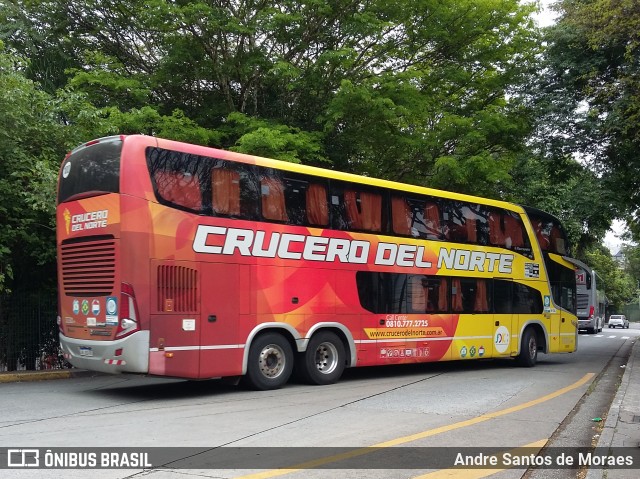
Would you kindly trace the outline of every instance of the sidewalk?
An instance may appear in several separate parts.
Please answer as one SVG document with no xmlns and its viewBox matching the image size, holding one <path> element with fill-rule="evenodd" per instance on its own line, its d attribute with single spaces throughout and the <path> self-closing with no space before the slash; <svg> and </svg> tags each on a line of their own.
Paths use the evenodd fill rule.
<svg viewBox="0 0 640 479">
<path fill-rule="evenodd" d="M 625 447 L 640 448 L 640 338 L 635 341 L 620 385 L 611 406 L 603 429 L 597 445 L 598 448 L 612 448 Z M 638 479 L 640 464 L 633 469 L 590 469 L 585 479 Z"/>
</svg>

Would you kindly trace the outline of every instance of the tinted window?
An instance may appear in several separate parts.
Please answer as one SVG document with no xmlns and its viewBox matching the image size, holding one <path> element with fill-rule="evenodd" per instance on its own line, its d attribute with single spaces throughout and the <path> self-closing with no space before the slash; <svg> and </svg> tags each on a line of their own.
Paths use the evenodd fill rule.
<svg viewBox="0 0 640 479">
<path fill-rule="evenodd" d="M 58 198 L 59 203 L 71 200 L 78 195 L 87 196 L 94 194 L 115 193 L 119 192 L 120 157 L 122 148 L 122 141 L 119 136 L 101 140 L 93 145 L 80 147 L 73 152 L 62 164 L 59 183 Z"/>
<path fill-rule="evenodd" d="M 362 307 L 373 313 L 380 314 L 429 314 L 446 313 L 450 311 L 458 313 L 489 313 L 492 309 L 492 280 L 477 278 L 447 278 L 436 276 L 367 272 L 362 271 L 357 273 L 356 278 L 359 296 Z"/>
<path fill-rule="evenodd" d="M 419 238 L 437 240 L 443 238 L 441 212 L 438 200 L 432 198 L 410 197 L 399 196 L 393 195 L 391 199 L 392 230 L 396 235 L 408 236 Z"/>
<path fill-rule="evenodd" d="M 443 214 L 445 225 L 444 230 L 445 238 L 450 241 L 465 243 L 478 243 L 477 222 L 477 215 L 473 211 L 468 204 L 456 201 L 444 201 L 444 214 Z"/>
<path fill-rule="evenodd" d="M 452 278 L 451 295 L 451 299 L 452 311 L 459 313 L 486 313 L 491 311 L 491 292 L 490 290 L 491 284 L 490 280 L 472 278 Z"/>
<path fill-rule="evenodd" d="M 531 244 L 523 223 L 519 215 L 510 211 L 478 204 L 423 196 L 401 195 L 393 191 L 390 196 L 391 230 L 395 235 L 434 240 L 443 240 L 460 243 L 495 246 L 511 250 L 532 258 Z M 340 220 L 346 215 L 339 194 L 332 196 L 338 227 L 347 230 L 351 224 L 347 221 Z"/>
<path fill-rule="evenodd" d="M 551 259 L 545 253 L 545 262 L 550 281 L 552 294 L 555 304 L 568 311 L 576 314 L 577 308 L 576 275 L 573 269 L 567 268 Z"/>
<path fill-rule="evenodd" d="M 542 250 L 548 252 L 564 255 L 570 255 L 569 242 L 563 227 L 559 220 L 552 216 L 542 211 L 531 208 L 525 208 L 529 217 L 535 234 Z"/>
<path fill-rule="evenodd" d="M 281 222 L 289 224 L 307 226 L 327 226 L 329 222 L 329 215 L 327 193 L 327 188 L 322 180 L 286 172 L 280 172 L 276 170 L 260 168 L 261 173 L 260 178 L 262 216 L 264 220 Z"/>
<path fill-rule="evenodd" d="M 259 217 L 259 205 L 261 197 L 260 186 L 255 167 L 249 165 L 210 158 L 206 158 L 211 165 L 210 182 L 206 182 L 204 186 L 206 192 L 205 199 L 211 198 L 211 208 L 214 216 L 225 216 L 242 219 L 255 220 Z"/>
<path fill-rule="evenodd" d="M 488 208 L 487 219 L 490 245 L 496 246 L 512 250 L 529 257 L 532 257 L 531 245 L 523 223 L 520 216 L 516 213 L 510 211 L 493 208 Z"/>
<path fill-rule="evenodd" d="M 342 184 L 335 182 L 332 189 L 331 196 L 331 207 L 333 226 L 335 229 L 353 231 L 382 232 L 383 228 L 383 222 L 385 219 L 383 212 L 383 196 L 381 190 L 364 188 L 356 184 Z"/>
<path fill-rule="evenodd" d="M 494 280 L 494 311 L 498 314 L 541 314 L 543 311 L 543 305 L 541 292 L 524 284 L 503 280 Z"/>
<path fill-rule="evenodd" d="M 155 148 L 147 148 L 147 162 L 154 190 L 159 202 L 183 209 L 199 212 L 203 211 L 203 194 L 201 185 L 208 175 L 209 169 L 209 164 L 203 157 L 174 151 Z"/>
<path fill-rule="evenodd" d="M 360 271 L 356 274 L 356 278 L 360 302 L 363 308 L 373 313 L 380 314 L 387 313 L 392 314 L 407 313 L 408 281 L 408 275 L 402 274 L 367 272 Z"/>
</svg>

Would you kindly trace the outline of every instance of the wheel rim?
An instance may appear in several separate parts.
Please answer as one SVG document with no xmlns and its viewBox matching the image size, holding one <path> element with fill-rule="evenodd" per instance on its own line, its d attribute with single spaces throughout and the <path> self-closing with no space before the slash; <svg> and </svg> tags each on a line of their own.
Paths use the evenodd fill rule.
<svg viewBox="0 0 640 479">
<path fill-rule="evenodd" d="M 529 356 L 532 360 L 536 357 L 537 351 L 537 345 L 535 337 L 532 336 L 529 340 L 529 345 L 528 343 L 529 349 Z"/>
<path fill-rule="evenodd" d="M 271 344 L 264 347 L 259 356 L 259 368 L 264 377 L 271 378 L 276 378 L 282 374 L 285 369 L 286 362 L 284 350 L 277 345 Z"/>
<path fill-rule="evenodd" d="M 338 366 L 339 355 L 336 346 L 330 342 L 322 342 L 317 348 L 315 352 L 315 362 L 317 371 L 323 374 L 331 374 Z"/>
</svg>

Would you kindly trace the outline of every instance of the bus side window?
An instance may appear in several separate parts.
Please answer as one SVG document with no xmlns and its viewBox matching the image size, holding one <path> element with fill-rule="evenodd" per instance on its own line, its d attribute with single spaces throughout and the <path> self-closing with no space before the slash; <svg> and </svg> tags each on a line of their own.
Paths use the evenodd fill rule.
<svg viewBox="0 0 640 479">
<path fill-rule="evenodd" d="M 411 313 L 424 313 L 427 311 L 428 297 L 428 290 L 423 283 L 423 276 L 413 275 L 410 278 L 410 294 L 409 301 Z"/>
<path fill-rule="evenodd" d="M 559 229 L 555 224 L 551 228 L 550 239 L 551 247 L 552 251 L 562 255 L 566 254 L 566 250 L 565 243 L 563 236 Z"/>
<path fill-rule="evenodd" d="M 426 311 L 430 313 L 444 313 L 448 311 L 448 287 L 447 280 L 444 278 L 434 277 L 432 276 L 423 278 L 423 282 L 427 295 Z"/>
<path fill-rule="evenodd" d="M 511 213 L 505 213 L 504 217 L 505 235 L 505 243 L 508 248 L 520 248 L 525 245 L 523 233 L 523 225 L 519 218 L 517 218 Z"/>
<path fill-rule="evenodd" d="M 545 251 L 549 251 L 550 247 L 549 235 L 547 231 L 545 230 L 545 226 L 541 220 L 537 219 L 532 219 L 531 221 L 534 231 L 539 243 L 542 250 Z"/>
<path fill-rule="evenodd" d="M 452 280 L 452 310 L 455 312 L 462 312 L 464 308 L 463 303 L 463 297 L 462 293 L 461 282 L 457 277 Z"/>
<path fill-rule="evenodd" d="M 486 313 L 490 311 L 489 292 L 489 287 L 487 280 L 471 278 L 454 278 L 452 281 L 452 307 L 454 312 L 475 313 Z"/>
<path fill-rule="evenodd" d="M 199 177 L 190 173 L 176 172 L 161 170 L 154 171 L 154 179 L 156 186 L 157 193 L 163 200 L 191 210 L 200 211 L 202 207 L 202 198 Z"/>
<path fill-rule="evenodd" d="M 505 235 L 503 228 L 502 214 L 501 214 L 494 210 L 489 211 L 489 222 L 490 244 L 496 246 L 504 247 L 506 243 Z"/>
<path fill-rule="evenodd" d="M 489 210 L 486 206 L 482 205 L 473 205 L 473 213 L 475 217 L 476 222 L 476 226 L 475 228 L 477 234 L 475 244 L 485 245 L 489 244 L 490 233 L 489 218 Z"/>
<path fill-rule="evenodd" d="M 478 239 L 477 226 L 478 226 L 477 215 L 468 204 L 457 201 L 447 201 L 445 204 L 446 217 L 445 218 L 445 228 L 447 235 L 447 239 L 452 242 L 469 243 L 476 244 Z"/>
<path fill-rule="evenodd" d="M 238 172 L 224 168 L 214 168 L 212 171 L 212 205 L 215 214 L 238 216 L 240 215 L 240 176 Z"/>
<path fill-rule="evenodd" d="M 477 227 L 477 216 L 475 212 L 468 206 L 464 206 L 462 209 L 467 240 L 469 243 L 476 244 L 478 240 Z"/>
<path fill-rule="evenodd" d="M 272 177 L 264 176 L 261 180 L 262 214 L 263 217 L 268 220 L 287 222 L 288 219 L 285 202 L 284 187 L 280 179 Z"/>
<path fill-rule="evenodd" d="M 413 275 L 398 273 L 383 273 L 363 271 L 358 271 L 356 275 L 357 288 L 361 306 L 371 312 L 379 314 L 392 314 L 401 313 L 418 314 L 445 313 L 449 312 L 448 308 L 449 286 L 448 279 L 435 276 Z M 457 279 L 457 287 L 460 292 L 460 279 Z M 464 310 L 461 303 L 458 312 Z"/>
<path fill-rule="evenodd" d="M 477 286 L 475 295 L 474 312 L 479 313 L 490 312 L 489 301 L 489 297 L 487 287 L 487 281 L 483 279 L 477 279 Z"/>
<path fill-rule="evenodd" d="M 428 199 L 392 197 L 392 226 L 395 233 L 418 238 L 429 239 L 442 239 L 442 234 L 439 208 L 436 202 L 426 200 Z"/>
<path fill-rule="evenodd" d="M 425 224 L 426 230 L 426 235 L 427 239 L 442 239 L 440 217 L 440 212 L 437 204 L 433 202 L 427 202 L 425 206 L 424 213 Z"/>
<path fill-rule="evenodd" d="M 448 290 L 449 292 L 448 284 L 448 280 L 444 278 L 438 278 L 439 283 L 438 290 L 438 312 L 447 312 L 449 308 L 448 305 Z"/>
<path fill-rule="evenodd" d="M 329 219 L 327 197 L 327 191 L 324 185 L 318 184 L 310 184 L 306 192 L 306 212 L 308 223 L 315 226 L 325 226 L 329 223 Z"/>
<path fill-rule="evenodd" d="M 513 314 L 541 314 L 543 311 L 543 304 L 541 294 L 539 291 L 526 285 L 519 283 L 513 283 Z"/>
<path fill-rule="evenodd" d="M 344 200 L 347 218 L 350 225 L 350 229 L 377 232 L 381 232 L 382 220 L 382 197 L 380 194 L 363 191 L 346 190 L 344 193 Z"/>
<path fill-rule="evenodd" d="M 513 309 L 514 298 L 513 289 L 513 282 L 506 280 L 497 280 L 493 280 L 493 299 L 494 313 L 499 314 L 513 314 Z"/>
<path fill-rule="evenodd" d="M 392 224 L 393 232 L 397 234 L 407 236 L 411 234 L 412 212 L 406 200 L 401 197 L 393 196 L 391 201 L 392 209 Z"/>
</svg>

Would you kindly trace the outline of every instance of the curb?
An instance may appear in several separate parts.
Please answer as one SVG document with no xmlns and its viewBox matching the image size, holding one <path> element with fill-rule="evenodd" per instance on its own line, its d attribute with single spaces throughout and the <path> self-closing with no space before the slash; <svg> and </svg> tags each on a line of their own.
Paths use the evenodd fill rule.
<svg viewBox="0 0 640 479">
<path fill-rule="evenodd" d="M 635 340 L 622 378 L 616 394 L 608 412 L 604 427 L 602 431 L 596 447 L 609 449 L 615 446 L 614 439 L 619 420 L 621 407 L 629 386 L 634 362 L 634 358 L 640 348 L 640 340 Z M 585 479 L 597 479 L 610 476 L 616 471 L 610 471 L 606 469 L 589 469 Z"/>
<path fill-rule="evenodd" d="M 66 370 L 27 371 L 9 372 L 0 372 L 0 383 L 22 382 L 37 381 L 61 379 L 65 379 L 81 377 L 87 377 L 100 375 L 102 374 L 90 371 L 75 369 L 68 369 Z"/>
</svg>

